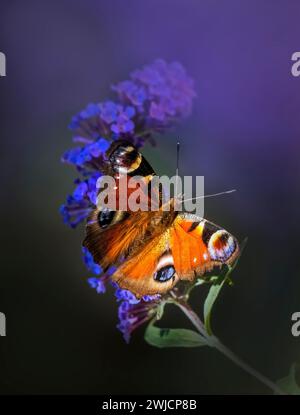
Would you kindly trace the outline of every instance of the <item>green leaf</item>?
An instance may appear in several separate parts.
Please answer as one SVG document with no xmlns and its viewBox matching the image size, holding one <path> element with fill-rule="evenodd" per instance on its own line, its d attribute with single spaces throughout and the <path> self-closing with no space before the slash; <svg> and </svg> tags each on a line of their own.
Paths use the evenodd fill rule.
<svg viewBox="0 0 300 415">
<path fill-rule="evenodd" d="M 164 311 L 166 303 L 167 302 L 163 301 L 158 305 L 156 313 L 156 320 L 160 320 L 162 318 Z"/>
<path fill-rule="evenodd" d="M 293 395 L 300 395 L 300 387 L 297 383 L 296 377 L 300 370 L 300 366 L 298 364 L 294 363 L 291 367 L 288 376 L 277 381 L 277 384 L 282 391 L 288 394 Z"/>
<path fill-rule="evenodd" d="M 236 260 L 232 266 L 228 266 L 227 272 L 225 275 L 213 276 L 209 279 L 213 283 L 209 291 L 204 303 L 204 307 L 203 311 L 204 317 L 204 322 L 206 330 L 209 335 L 212 335 L 211 323 L 211 319 L 212 309 L 215 302 L 226 280 L 230 285 L 233 285 L 230 275 L 235 268 L 247 242 L 247 238 L 245 238 L 240 246 L 240 252 Z"/>
<path fill-rule="evenodd" d="M 157 328 L 152 320 L 149 324 L 145 332 L 145 339 L 150 345 L 161 348 L 170 347 L 196 347 L 208 345 L 208 344 L 204 337 L 192 330 L 181 329 Z"/>
<path fill-rule="evenodd" d="M 213 306 L 225 282 L 226 278 L 227 277 L 223 278 L 221 282 L 214 284 L 211 286 L 207 296 L 204 303 L 204 312 L 203 310 L 204 316 L 204 322 L 206 330 L 209 335 L 212 335 L 211 324 L 211 315 Z"/>
<path fill-rule="evenodd" d="M 198 278 L 195 284 L 194 285 L 194 286 L 198 286 L 206 283 L 208 282 L 206 280 L 202 278 Z"/>
</svg>

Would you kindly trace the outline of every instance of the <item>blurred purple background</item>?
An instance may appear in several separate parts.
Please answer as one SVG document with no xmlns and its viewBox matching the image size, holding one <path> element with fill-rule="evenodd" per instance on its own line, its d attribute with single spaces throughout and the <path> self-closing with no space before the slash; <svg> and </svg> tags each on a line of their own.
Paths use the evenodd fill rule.
<svg viewBox="0 0 300 415">
<path fill-rule="evenodd" d="M 236 194 L 206 201 L 206 217 L 234 232 L 240 239 L 249 236 L 248 244 L 234 276 L 236 286 L 224 290 L 215 309 L 214 321 L 215 331 L 224 342 L 256 368 L 273 379 L 284 377 L 290 364 L 299 358 L 300 340 L 291 337 L 291 313 L 300 309 L 299 246 L 300 154 L 300 79 L 291 75 L 291 54 L 300 50 L 299 2 L 295 0 L 265 1 L 130 0 L 46 1 L 2 1 L 0 21 L 0 50 L 7 56 L 7 78 L 0 78 L 2 149 L 1 153 L 2 199 L 2 268 L 0 284 L 0 310 L 7 314 L 8 336 L 0 340 L 0 393 L 180 393 L 268 393 L 267 389 L 211 350 L 157 350 L 143 343 L 141 330 L 127 347 L 115 327 L 117 319 L 115 302 L 111 293 L 100 297 L 85 283 L 86 272 L 80 258 L 80 246 L 83 230 L 72 231 L 63 226 L 57 210 L 71 187 L 74 171 L 59 162 L 61 153 L 71 146 L 68 124 L 70 117 L 88 103 L 113 96 L 109 85 L 127 78 L 130 71 L 159 57 L 168 61 L 179 60 L 195 80 L 197 95 L 192 116 L 172 132 L 158 138 L 158 148 L 145 148 L 145 154 L 160 174 L 171 174 L 175 168 L 175 144 L 179 136 L 182 144 L 182 174 L 204 175 L 206 193 L 236 188 Z M 181 325 L 181 317 L 170 309 L 168 324 Z M 196 309 L 200 310 L 201 292 L 193 298 Z"/>
</svg>

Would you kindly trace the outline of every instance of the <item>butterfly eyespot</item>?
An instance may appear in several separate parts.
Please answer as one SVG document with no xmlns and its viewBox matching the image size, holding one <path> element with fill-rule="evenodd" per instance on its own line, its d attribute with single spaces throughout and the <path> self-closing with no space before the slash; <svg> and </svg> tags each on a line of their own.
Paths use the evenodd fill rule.
<svg viewBox="0 0 300 415">
<path fill-rule="evenodd" d="M 132 172 L 137 169 L 140 165 L 142 160 L 142 156 L 134 147 L 130 145 L 124 146 L 121 145 L 113 152 L 109 159 L 113 169 L 119 173 L 128 173 Z"/>
<path fill-rule="evenodd" d="M 175 270 L 173 266 L 172 265 L 168 265 L 162 268 L 154 274 L 154 277 L 155 281 L 161 282 L 165 282 L 175 277 Z"/>
<path fill-rule="evenodd" d="M 224 262 L 228 261 L 233 254 L 236 250 L 236 243 L 233 237 L 227 232 L 223 230 L 219 230 L 212 235 L 209 241 L 208 245 L 208 249 L 212 259 L 217 260 Z"/>
<path fill-rule="evenodd" d="M 98 215 L 98 222 L 101 228 L 103 229 L 110 225 L 114 217 L 115 213 L 115 211 L 106 208 L 102 210 L 101 210 Z"/>
</svg>

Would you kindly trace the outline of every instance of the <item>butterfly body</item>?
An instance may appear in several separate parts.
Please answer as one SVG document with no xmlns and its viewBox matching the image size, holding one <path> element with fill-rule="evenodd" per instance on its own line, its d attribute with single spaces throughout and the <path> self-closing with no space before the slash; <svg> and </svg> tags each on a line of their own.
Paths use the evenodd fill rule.
<svg viewBox="0 0 300 415">
<path fill-rule="evenodd" d="M 193 280 L 204 275 L 215 267 L 232 264 L 239 253 L 239 248 L 237 240 L 225 230 L 202 218 L 187 213 L 177 212 L 174 208 L 175 202 L 173 198 L 169 202 L 170 208 L 167 212 L 160 203 L 155 211 L 129 211 L 114 210 L 106 211 L 98 206 L 91 214 L 86 225 L 86 237 L 83 244 L 92 254 L 95 262 L 105 270 L 114 265 L 118 267 L 112 278 L 122 288 L 130 290 L 138 297 L 146 295 L 163 294 L 175 286 L 179 280 Z M 118 178 L 124 174 L 132 176 L 137 174 L 142 175 L 147 179 L 146 183 L 150 183 L 154 171 L 145 159 L 131 143 L 115 141 L 107 153 L 107 164 L 102 171 Z"/>
</svg>

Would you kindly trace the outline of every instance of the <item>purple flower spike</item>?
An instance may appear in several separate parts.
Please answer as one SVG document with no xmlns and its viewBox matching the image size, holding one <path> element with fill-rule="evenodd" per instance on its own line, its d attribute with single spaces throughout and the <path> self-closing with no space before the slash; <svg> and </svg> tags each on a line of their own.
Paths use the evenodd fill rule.
<svg viewBox="0 0 300 415">
<path fill-rule="evenodd" d="M 112 88 L 118 93 L 119 97 L 122 102 L 131 104 L 137 108 L 137 112 L 142 113 L 144 117 L 144 125 L 155 130 L 161 130 L 168 127 L 178 119 L 184 117 L 190 113 L 195 93 L 192 79 L 187 76 L 185 70 L 181 64 L 175 62 L 169 64 L 162 60 L 157 60 L 152 64 L 131 73 L 131 81 L 123 81 Z"/>
<path fill-rule="evenodd" d="M 92 288 L 96 289 L 96 290 L 98 294 L 102 294 L 106 292 L 106 288 L 104 279 L 100 278 L 92 277 L 88 279 L 88 282 Z"/>
<path fill-rule="evenodd" d="M 130 304 L 136 304 L 140 302 L 135 296 L 135 295 L 128 290 L 117 288 L 115 292 L 115 295 L 118 301 L 125 301 L 129 303 Z"/>
<path fill-rule="evenodd" d="M 119 307 L 118 311 L 119 323 L 117 327 L 121 332 L 126 342 L 129 343 L 132 332 L 150 319 L 155 315 L 157 308 L 160 302 L 156 300 L 145 302 L 142 298 L 142 300 L 136 303 L 131 303 L 126 300 L 122 301 Z"/>
<path fill-rule="evenodd" d="M 99 275 L 102 273 L 102 269 L 99 265 L 94 262 L 92 255 L 84 246 L 82 249 L 83 254 L 83 258 L 88 270 L 92 272 L 94 274 Z"/>
<path fill-rule="evenodd" d="M 86 219 L 89 214 L 91 210 L 91 205 L 89 201 L 85 199 L 79 201 L 75 200 L 73 196 L 69 196 L 66 203 L 61 206 L 60 211 L 63 218 L 64 223 L 69 225 L 70 227 L 74 228 L 81 222 Z"/>
<path fill-rule="evenodd" d="M 62 161 L 78 166 L 82 166 L 89 165 L 89 163 L 103 155 L 104 155 L 105 151 L 109 148 L 109 142 L 103 138 L 99 138 L 98 140 L 92 143 L 82 147 L 77 147 L 72 149 L 65 152 L 62 158 Z"/>
</svg>

